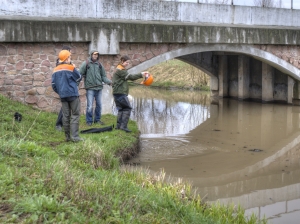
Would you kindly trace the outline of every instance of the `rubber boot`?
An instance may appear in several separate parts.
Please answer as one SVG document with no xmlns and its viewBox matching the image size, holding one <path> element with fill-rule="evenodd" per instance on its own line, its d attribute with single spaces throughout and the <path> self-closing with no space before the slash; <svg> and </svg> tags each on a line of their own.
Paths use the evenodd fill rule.
<svg viewBox="0 0 300 224">
<path fill-rule="evenodd" d="M 64 127 L 65 137 L 66 137 L 65 141 L 67 142 L 71 141 L 70 132 L 70 126 L 66 125 Z"/>
<path fill-rule="evenodd" d="M 66 137 L 65 141 L 67 142 L 71 141 L 70 134 L 70 132 L 69 131 L 65 131 L 65 137 Z"/>
<path fill-rule="evenodd" d="M 126 132 L 130 132 L 132 131 L 128 129 L 127 126 L 130 116 L 131 111 L 129 110 L 125 111 L 123 111 L 122 115 L 122 119 L 120 127 L 120 129 Z"/>
<path fill-rule="evenodd" d="M 118 111 L 117 120 L 117 124 L 115 129 L 120 129 L 121 124 L 122 120 L 122 117 L 123 111 Z"/>
<path fill-rule="evenodd" d="M 79 124 L 75 123 L 76 124 L 72 124 L 70 125 L 71 129 L 71 138 L 73 142 L 77 142 L 85 140 L 81 138 L 80 139 L 79 132 Z"/>
</svg>

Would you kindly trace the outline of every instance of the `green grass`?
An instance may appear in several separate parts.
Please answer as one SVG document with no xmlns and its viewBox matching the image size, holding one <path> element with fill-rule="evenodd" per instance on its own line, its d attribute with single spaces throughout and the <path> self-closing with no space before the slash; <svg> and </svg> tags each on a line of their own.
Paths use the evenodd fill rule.
<svg viewBox="0 0 300 224">
<path fill-rule="evenodd" d="M 154 82 L 151 86 L 155 87 L 164 88 L 175 88 L 173 87 L 184 89 L 192 89 L 206 91 L 210 90 L 209 84 L 209 80 L 210 80 L 209 76 L 200 70 L 182 61 L 176 59 L 172 59 L 161 63 L 154 66 L 147 70 L 152 74 L 154 78 Z"/>
<path fill-rule="evenodd" d="M 10 100 L 0 95 L 1 110 L 0 151 L 0 223 L 157 223 L 260 223 L 255 217 L 245 218 L 243 209 L 232 206 L 227 207 L 219 205 L 209 206 L 201 201 L 200 196 L 194 195 L 190 185 L 179 180 L 166 182 L 164 173 L 151 174 L 144 170 L 120 166 L 121 155 L 129 154 L 137 147 L 139 132 L 135 122 L 130 121 L 129 128 L 134 132 L 128 133 L 118 130 L 102 133 L 81 135 L 86 141 L 76 143 L 65 142 L 64 134 L 55 130 L 54 125 L 57 115 L 52 113 L 43 112 Z M 112 115 L 103 115 L 102 120 L 109 125 L 115 123 L 116 118 Z M 14 121 L 13 114 L 17 111 L 23 115 L 23 119 L 20 123 Z M 80 130 L 85 129 L 84 115 L 82 116 Z"/>
</svg>

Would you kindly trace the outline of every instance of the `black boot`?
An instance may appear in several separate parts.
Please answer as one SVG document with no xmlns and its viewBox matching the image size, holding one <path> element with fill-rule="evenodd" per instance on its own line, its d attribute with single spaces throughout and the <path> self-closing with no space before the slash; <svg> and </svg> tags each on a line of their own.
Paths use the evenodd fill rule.
<svg viewBox="0 0 300 224">
<path fill-rule="evenodd" d="M 127 111 L 123 111 L 122 115 L 121 126 L 120 124 L 120 129 L 126 132 L 130 132 L 132 131 L 128 129 L 127 126 L 130 116 L 131 110 L 125 110 Z"/>
<path fill-rule="evenodd" d="M 65 137 L 66 137 L 65 141 L 67 142 L 71 141 L 70 134 L 70 132 L 66 131 L 65 132 Z"/>
<path fill-rule="evenodd" d="M 115 129 L 120 129 L 121 124 L 122 120 L 122 117 L 123 111 L 118 111 L 117 120 L 117 124 Z"/>
<path fill-rule="evenodd" d="M 65 137 L 66 137 L 65 141 L 67 142 L 71 141 L 70 132 L 70 126 L 69 125 L 65 125 L 64 127 Z"/>
<path fill-rule="evenodd" d="M 73 142 L 77 142 L 85 140 L 81 138 L 80 139 L 79 132 L 79 124 L 75 123 L 76 124 L 72 124 L 70 125 L 71 129 L 70 127 L 71 131 L 71 138 Z"/>
</svg>

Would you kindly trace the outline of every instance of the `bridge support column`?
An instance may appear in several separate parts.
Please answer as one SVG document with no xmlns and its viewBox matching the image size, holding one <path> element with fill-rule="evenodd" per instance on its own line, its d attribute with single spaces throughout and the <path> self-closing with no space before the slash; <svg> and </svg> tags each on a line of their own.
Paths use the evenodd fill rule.
<svg viewBox="0 0 300 224">
<path fill-rule="evenodd" d="M 220 56 L 219 57 L 219 68 L 218 72 L 219 82 L 219 97 L 227 97 L 228 95 L 228 64 L 227 57 L 226 55 L 222 55 Z"/>
<path fill-rule="evenodd" d="M 288 104 L 292 104 L 293 102 L 292 103 L 293 99 L 293 91 L 294 83 L 294 79 L 289 76 L 288 77 L 288 83 L 287 98 L 287 102 Z"/>
<path fill-rule="evenodd" d="M 293 99 L 293 105 L 298 105 L 299 107 L 300 103 L 300 81 L 298 81 L 296 80 L 294 84 Z"/>
<path fill-rule="evenodd" d="M 296 88 L 297 86 L 296 91 L 296 92 L 294 96 L 293 97 L 293 98 L 298 99 L 300 99 L 300 81 L 296 81 L 296 86 L 297 84 Z"/>
<path fill-rule="evenodd" d="M 217 77 L 213 76 L 211 76 L 210 79 L 210 86 L 211 96 L 218 96 L 219 94 L 219 83 L 218 83 L 219 81 Z"/>
<path fill-rule="evenodd" d="M 262 63 L 262 101 L 265 102 L 273 101 L 274 99 L 273 93 L 274 91 L 274 72 L 273 68 L 269 65 L 263 62 Z"/>
<path fill-rule="evenodd" d="M 249 66 L 249 57 L 243 55 L 239 55 L 238 58 L 238 98 L 241 99 L 245 99 L 249 98 L 249 76 L 250 71 Z"/>
</svg>

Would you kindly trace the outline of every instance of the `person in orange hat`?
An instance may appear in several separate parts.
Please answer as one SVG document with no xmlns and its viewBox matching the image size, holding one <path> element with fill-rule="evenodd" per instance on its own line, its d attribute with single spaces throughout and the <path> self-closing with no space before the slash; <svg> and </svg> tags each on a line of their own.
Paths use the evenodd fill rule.
<svg viewBox="0 0 300 224">
<path fill-rule="evenodd" d="M 62 112 L 62 108 L 61 108 L 58 115 L 56 122 L 55 127 L 57 131 L 62 131 L 63 124 L 62 121 L 62 116 L 63 118 Z M 62 50 L 67 50 L 72 53 L 71 51 L 71 47 L 66 45 L 65 44 L 62 48 Z M 60 65 L 59 64 L 59 58 L 57 58 L 56 62 L 56 66 Z"/>
<path fill-rule="evenodd" d="M 113 89 L 113 95 L 116 106 L 118 110 L 117 121 L 116 129 L 118 129 L 122 130 L 126 132 L 131 132 L 131 130 L 129 130 L 127 126 L 130 116 L 132 108 L 128 99 L 128 97 L 129 89 L 127 80 L 136 80 L 141 78 L 145 78 L 150 73 L 146 71 L 136 74 L 129 74 L 127 70 L 130 64 L 130 60 L 129 56 L 125 55 L 120 58 L 120 61 L 117 67 L 112 79 L 113 83 L 112 87 Z"/>
<path fill-rule="evenodd" d="M 80 102 L 78 88 L 77 84 L 81 81 L 82 77 L 78 70 L 74 66 L 71 62 L 71 53 L 67 50 L 63 50 L 59 52 L 58 59 L 59 57 L 58 65 L 54 69 L 52 76 L 52 87 L 54 91 L 58 94 L 61 100 L 62 106 L 64 133 L 65 131 L 66 141 L 71 141 L 76 142 L 84 140 L 79 137 L 79 129 L 80 107 Z"/>
</svg>

